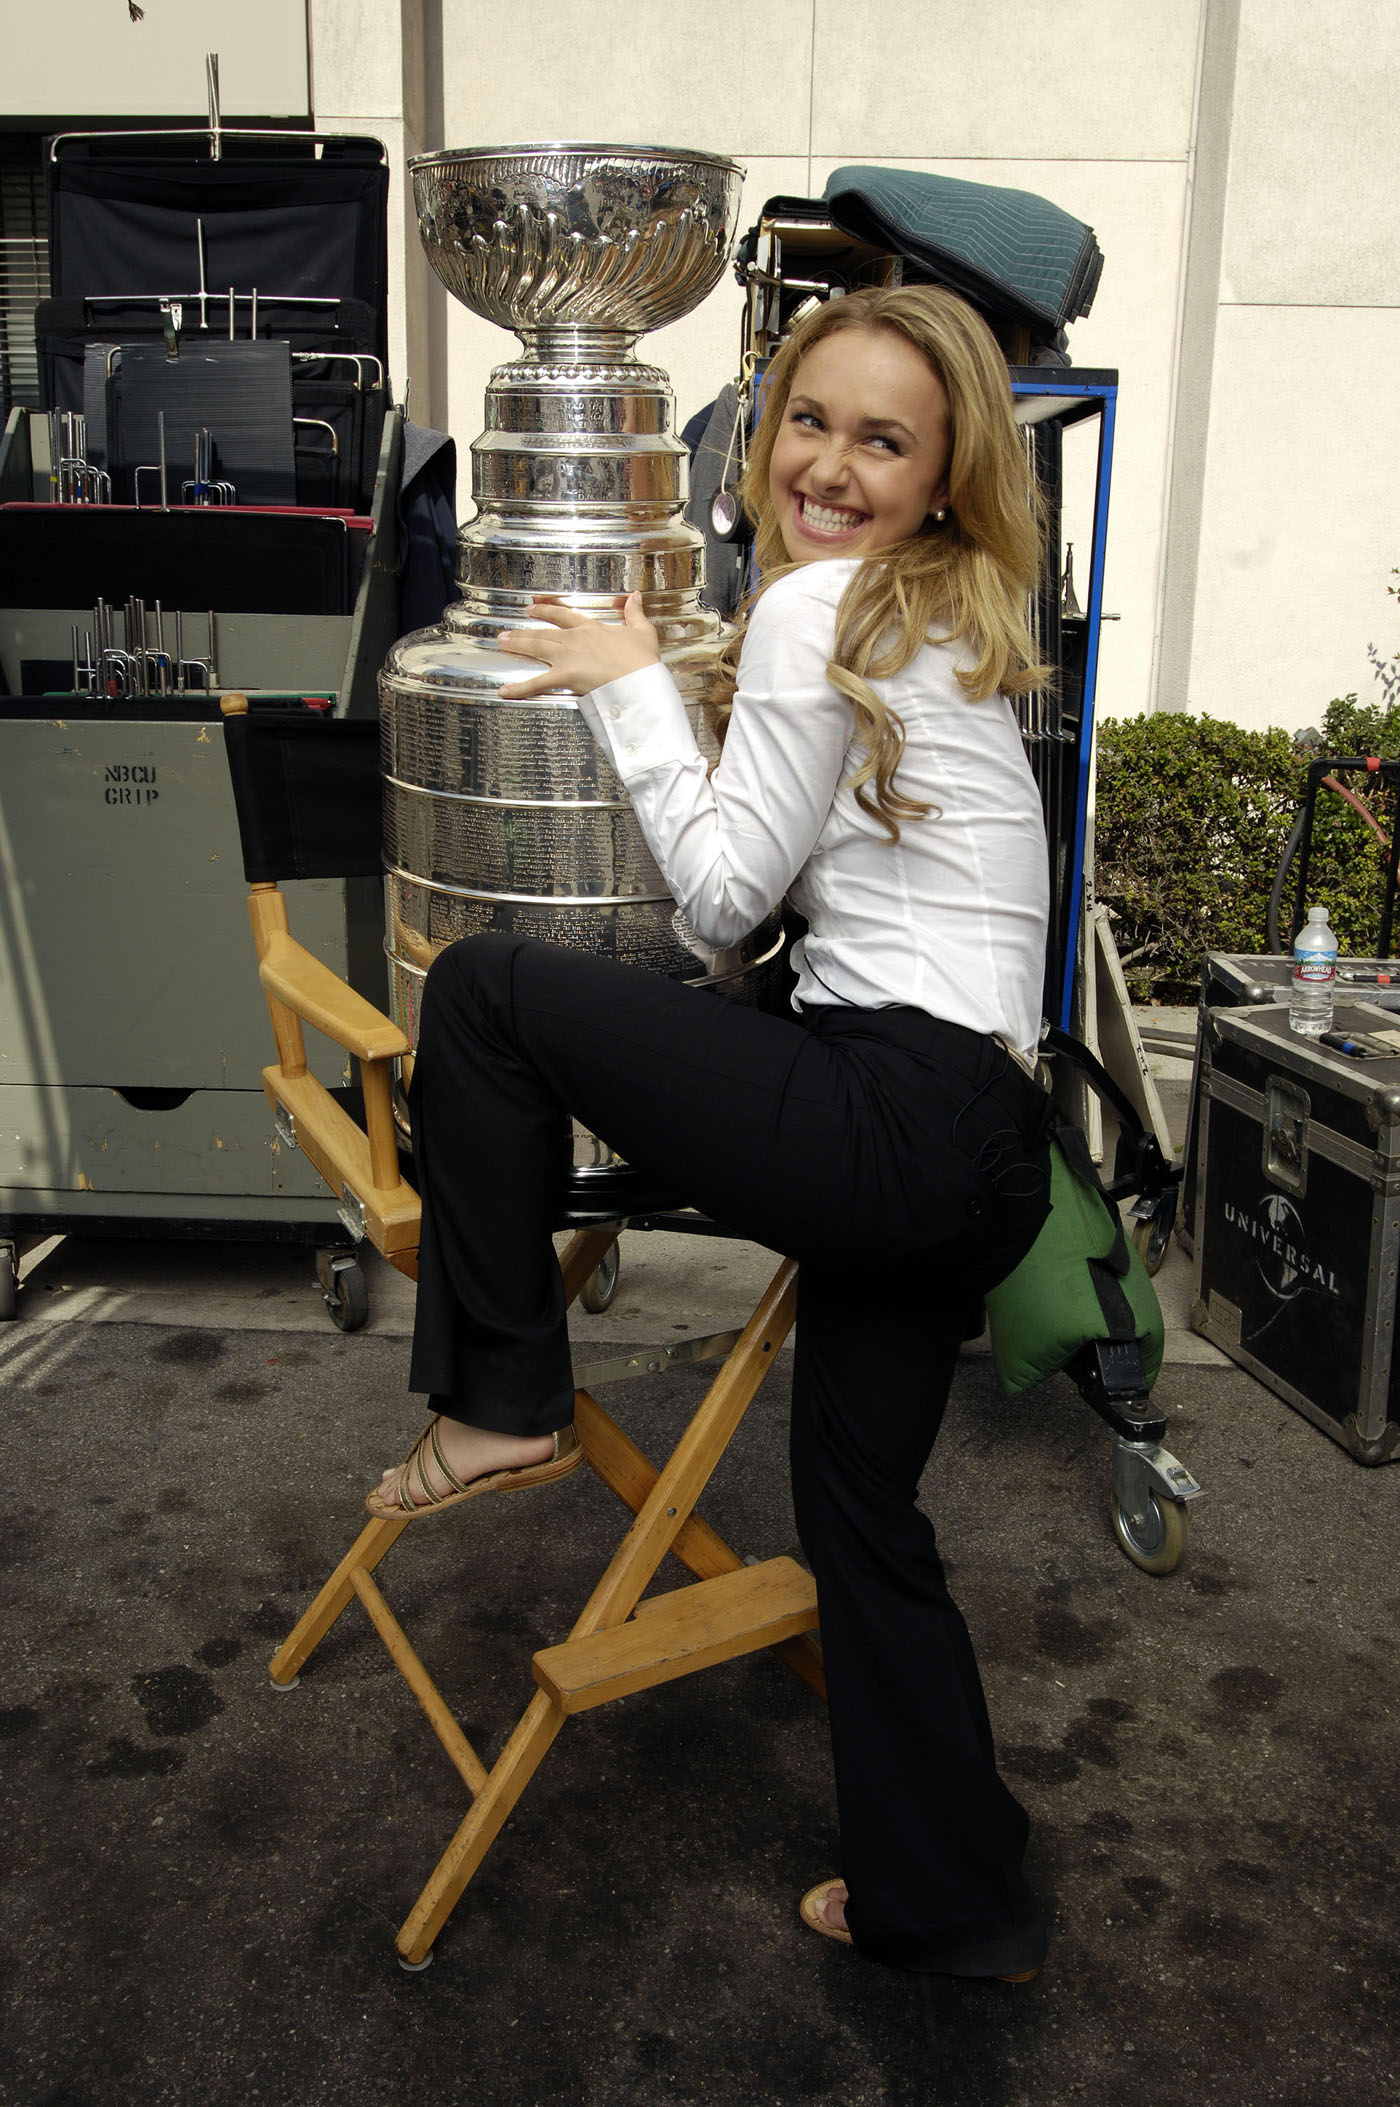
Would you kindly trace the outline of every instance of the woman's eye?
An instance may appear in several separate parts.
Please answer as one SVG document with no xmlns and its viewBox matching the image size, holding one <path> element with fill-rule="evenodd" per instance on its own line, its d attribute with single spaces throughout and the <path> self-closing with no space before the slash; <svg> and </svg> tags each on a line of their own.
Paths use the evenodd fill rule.
<svg viewBox="0 0 1400 2107">
<path fill-rule="evenodd" d="M 820 421 L 813 412 L 802 410 L 793 412 L 793 422 L 797 425 L 814 429 L 820 429 Z"/>
<path fill-rule="evenodd" d="M 899 445 L 886 435 L 878 434 L 872 435 L 868 443 L 873 446 L 898 456 L 900 452 Z"/>
</svg>

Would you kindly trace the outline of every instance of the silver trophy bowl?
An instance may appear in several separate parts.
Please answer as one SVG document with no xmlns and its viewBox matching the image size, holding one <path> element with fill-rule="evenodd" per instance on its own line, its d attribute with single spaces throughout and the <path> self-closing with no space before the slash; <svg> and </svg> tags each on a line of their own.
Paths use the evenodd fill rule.
<svg viewBox="0 0 1400 2107">
<path fill-rule="evenodd" d="M 459 532 L 458 597 L 437 625 L 399 640 L 380 674 L 389 957 L 394 1014 L 415 1042 L 424 974 L 446 943 L 486 930 L 543 938 L 753 1001 L 765 1000 L 782 937 L 777 914 L 739 944 L 717 950 L 690 929 L 652 857 L 624 787 L 599 751 L 571 693 L 508 701 L 498 691 L 538 668 L 498 650 L 501 629 L 523 627 L 531 597 L 549 593 L 602 620 L 616 619 L 615 595 L 640 591 L 706 758 L 717 758 L 712 713 L 720 620 L 700 603 L 704 542 L 683 518 L 688 466 L 665 373 L 632 356 L 638 333 L 682 316 L 718 282 L 735 230 L 743 170 L 720 157 L 644 148 L 547 144 L 424 155 L 411 164 L 424 242 L 437 274 L 472 310 L 518 333 L 525 355 L 495 369 L 486 394 L 486 428 L 471 446 L 474 513 Z"/>
<path fill-rule="evenodd" d="M 564 332 L 571 343 L 577 331 L 593 340 L 594 356 L 624 354 L 640 333 L 670 323 L 692 310 L 719 281 L 737 229 L 743 170 L 723 157 L 661 148 L 557 143 L 419 155 L 410 163 L 421 238 L 432 267 L 451 292 L 477 314 L 517 332 L 538 357 Z"/>
</svg>

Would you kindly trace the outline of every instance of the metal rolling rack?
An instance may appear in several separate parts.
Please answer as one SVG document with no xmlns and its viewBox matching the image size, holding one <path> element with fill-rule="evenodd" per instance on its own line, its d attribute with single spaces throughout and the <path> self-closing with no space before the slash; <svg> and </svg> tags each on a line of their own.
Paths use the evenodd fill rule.
<svg viewBox="0 0 1400 2107">
<path fill-rule="evenodd" d="M 1012 367 L 1012 392 L 1047 504 L 1048 536 L 1044 582 L 1037 599 L 1034 627 L 1047 663 L 1058 672 L 1054 687 L 1019 699 L 1018 711 L 1023 737 L 1043 802 L 1051 861 L 1051 909 L 1045 989 L 1045 1014 L 1063 1029 L 1070 1030 L 1089 838 L 1094 719 L 1101 623 L 1106 620 L 1102 600 L 1117 391 L 1116 371 Z M 1090 555 L 1081 609 L 1069 574 L 1061 536 L 1062 442 L 1065 429 L 1089 419 L 1097 419 L 1097 455 Z"/>
<path fill-rule="evenodd" d="M 111 503 L 104 463 L 88 458 L 82 418 L 13 412 L 0 443 L 0 527 L 7 551 L 0 636 L 0 1318 L 16 1315 L 19 1250 L 51 1233 L 296 1241 L 321 1246 L 323 1286 L 338 1322 L 354 1323 L 361 1301 L 335 1199 L 301 1157 L 270 1136 L 261 1084 L 260 992 L 249 959 L 239 839 L 219 728 L 219 689 L 241 688 L 258 708 L 374 718 L 376 671 L 398 630 L 397 514 L 403 432 L 383 367 L 387 168 L 370 143 L 222 128 L 212 70 L 210 128 L 188 134 L 77 135 L 51 145 L 51 175 L 103 210 L 146 174 L 225 204 L 232 188 L 261 180 L 268 200 L 293 181 L 314 237 L 318 182 L 359 214 L 340 284 L 328 285 L 318 256 L 302 302 L 284 244 L 277 301 L 208 283 L 202 206 L 190 200 L 149 280 L 134 275 L 116 240 L 69 239 L 85 275 L 55 290 L 81 313 L 79 335 L 160 344 L 181 321 L 124 286 L 189 288 L 189 258 L 197 255 L 200 292 L 184 303 L 184 350 L 198 350 L 202 315 L 250 330 L 245 349 L 267 354 L 293 306 L 308 305 L 343 336 L 334 344 L 318 322 L 317 353 L 366 398 L 353 425 L 367 462 L 349 501 L 264 509 L 230 502 L 215 473 L 175 500 L 191 465 L 173 448 L 158 501 L 145 477 L 141 509 Z M 337 974 L 382 999 L 382 906 L 374 881 L 301 885 L 303 939 Z M 327 1052 L 317 1068 L 328 1088 L 345 1086 L 341 1062 Z M 257 254 L 257 211 L 243 214 L 238 240 Z M 95 247 L 111 258 L 116 284 L 87 269 Z"/>
</svg>

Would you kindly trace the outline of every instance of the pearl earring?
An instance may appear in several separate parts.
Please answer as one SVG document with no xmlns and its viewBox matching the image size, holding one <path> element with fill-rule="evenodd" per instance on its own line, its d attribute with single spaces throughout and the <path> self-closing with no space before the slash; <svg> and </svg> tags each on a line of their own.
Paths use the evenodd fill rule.
<svg viewBox="0 0 1400 2107">
<path fill-rule="evenodd" d="M 934 523 L 942 525 L 946 520 L 948 515 L 946 506 L 937 510 L 933 515 Z"/>
</svg>

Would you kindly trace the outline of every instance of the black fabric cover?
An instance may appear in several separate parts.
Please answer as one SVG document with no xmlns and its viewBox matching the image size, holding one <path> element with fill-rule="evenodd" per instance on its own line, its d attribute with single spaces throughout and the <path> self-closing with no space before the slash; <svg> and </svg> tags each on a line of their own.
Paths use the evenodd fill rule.
<svg viewBox="0 0 1400 2107">
<path fill-rule="evenodd" d="M 378 720 L 292 715 L 254 710 L 223 721 L 247 882 L 251 884 L 301 879 L 382 876 L 382 807 Z"/>
<path fill-rule="evenodd" d="M 280 342 L 216 341 L 188 345 L 173 362 L 154 344 L 127 346 L 107 388 L 108 412 L 105 465 L 112 476 L 116 502 L 135 502 L 136 468 L 158 463 L 160 415 L 164 416 L 169 501 L 182 502 L 182 483 L 193 478 L 196 431 L 207 427 L 214 443 L 214 477 L 234 484 L 239 504 L 293 506 L 297 497 L 293 442 L 291 366 L 287 346 Z M 148 505 L 158 494 L 158 478 L 143 475 L 141 496 Z"/>
<path fill-rule="evenodd" d="M 102 506 L 17 505 L 0 507 L 0 586 L 6 606 L 42 608 L 87 608 L 99 597 L 121 606 L 132 596 L 185 612 L 214 608 L 223 613 L 342 615 L 352 612 L 368 539 L 368 529 L 325 515 L 256 513 L 216 507 L 162 512 Z"/>
<path fill-rule="evenodd" d="M 405 421 L 398 507 L 401 557 L 400 630 L 406 632 L 436 624 L 448 603 L 457 597 L 456 567 L 458 550 L 458 531 L 455 506 L 456 444 L 448 435 Z"/>
<path fill-rule="evenodd" d="M 113 294 L 189 297 L 199 286 L 197 220 L 203 221 L 210 327 L 216 327 L 216 297 L 231 285 L 245 295 L 257 286 L 265 331 L 282 334 L 281 317 L 263 304 L 292 294 L 362 302 L 371 317 L 371 339 L 359 346 L 387 362 L 387 208 L 389 173 L 378 141 L 350 138 L 328 143 L 318 159 L 314 146 L 289 135 L 288 144 L 226 140 L 224 159 L 214 162 L 196 140 L 122 148 L 110 140 L 68 142 L 46 159 L 51 283 L 54 296 L 80 299 Z"/>
</svg>

